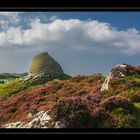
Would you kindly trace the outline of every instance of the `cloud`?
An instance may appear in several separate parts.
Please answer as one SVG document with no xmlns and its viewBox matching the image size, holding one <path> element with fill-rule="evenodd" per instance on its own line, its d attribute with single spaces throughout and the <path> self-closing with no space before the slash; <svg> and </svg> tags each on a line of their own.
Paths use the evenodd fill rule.
<svg viewBox="0 0 140 140">
<path fill-rule="evenodd" d="M 134 28 L 132 28 L 125 30 L 118 30 L 114 27 L 108 23 L 104 22 L 100 22 L 96 20 L 86 20 L 72 19 L 66 20 L 58 19 L 55 17 L 53 17 L 51 22 L 44 23 L 38 18 L 31 20 L 29 24 L 30 27 L 28 29 L 24 29 L 20 26 L 16 27 L 10 27 L 5 30 L 0 32 L 0 48 L 5 49 L 13 49 L 14 51 L 14 48 L 21 50 L 31 50 L 31 51 L 39 49 L 54 49 L 59 50 L 63 49 L 63 50 L 67 49 L 71 50 L 92 51 L 100 53 L 111 52 L 115 52 L 128 54 L 132 55 L 135 54 L 140 53 L 140 34 L 138 30 Z M 7 13 L 3 13 L 8 16 L 14 16 Z M 0 24 L 2 24 L 2 20 L 0 20 Z"/>
<path fill-rule="evenodd" d="M 58 17 L 54 15 L 55 16 L 52 16 L 48 19 L 51 21 L 56 21 L 54 20 L 58 19 Z"/>
<path fill-rule="evenodd" d="M 24 13 L 22 12 L 0 12 L 0 24 L 1 28 L 0 26 L 1 29 L 6 29 L 11 25 L 16 25 L 21 21 L 21 17 L 19 15 L 20 13 Z"/>
<path fill-rule="evenodd" d="M 20 21 L 19 16 L 20 13 L 24 13 L 22 12 L 0 12 L 0 18 L 8 18 L 11 22 L 16 23 L 18 23 Z"/>
</svg>

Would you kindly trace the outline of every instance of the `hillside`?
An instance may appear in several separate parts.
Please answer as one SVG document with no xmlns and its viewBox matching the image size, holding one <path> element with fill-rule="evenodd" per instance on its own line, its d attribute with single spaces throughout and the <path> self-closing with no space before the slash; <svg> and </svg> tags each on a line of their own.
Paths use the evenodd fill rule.
<svg viewBox="0 0 140 140">
<path fill-rule="evenodd" d="M 4 99 L 3 97 L 0 101 L 0 126 L 3 127 L 3 125 L 8 124 L 5 127 L 18 127 L 19 123 L 23 125 L 20 126 L 24 128 L 25 124 L 30 128 L 34 127 L 43 128 L 41 121 L 38 121 L 34 115 L 37 113 L 44 111 L 45 112 L 51 110 L 51 113 L 46 116 L 52 116 L 50 122 L 46 124 L 44 128 L 52 127 L 50 128 L 55 128 L 54 124 L 58 122 L 65 124 L 64 127 L 71 127 L 77 128 L 81 127 L 96 128 L 110 128 L 123 127 L 127 128 L 140 127 L 140 96 L 139 89 L 140 79 L 136 77 L 127 77 L 118 79 L 114 79 L 111 83 L 111 87 L 108 91 L 100 92 L 100 90 L 104 81 L 104 77 L 100 75 L 91 75 L 89 76 L 77 76 L 72 78 L 68 80 L 56 80 L 45 83 L 47 84 L 32 87 L 22 91 L 18 92 L 11 97 Z M 40 125 L 36 125 L 39 123 L 40 122 Z"/>
<path fill-rule="evenodd" d="M 44 71 L 43 76 L 37 70 L 37 74 L 31 76 L 30 74 L 22 78 L 18 78 L 9 82 L 5 84 L 0 84 L 0 127 L 3 128 L 139 128 L 140 126 L 140 71 L 139 67 L 133 66 L 127 64 L 123 64 L 117 65 L 113 68 L 110 71 L 106 77 L 100 74 L 84 75 L 79 75 L 71 77 L 63 73 L 63 69 L 56 77 L 54 70 L 51 74 L 51 78 L 47 76 L 42 82 L 37 82 L 47 74 L 49 74 L 46 68 L 48 68 L 51 72 L 54 68 L 49 69 L 48 64 L 43 66 L 41 65 L 42 68 L 41 73 Z M 61 68 L 56 61 L 52 61 L 55 62 L 60 69 Z M 36 61 L 42 61 L 42 57 L 41 60 Z M 47 63 L 48 61 L 44 62 Z"/>
</svg>

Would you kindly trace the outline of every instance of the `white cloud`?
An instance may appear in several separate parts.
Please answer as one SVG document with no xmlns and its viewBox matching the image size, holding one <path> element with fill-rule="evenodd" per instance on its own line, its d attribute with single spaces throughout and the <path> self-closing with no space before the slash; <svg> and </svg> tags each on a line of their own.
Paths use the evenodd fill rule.
<svg viewBox="0 0 140 140">
<path fill-rule="evenodd" d="M 22 12 L 0 12 L 0 16 L 3 17 L 7 17 L 8 18 L 13 22 L 14 22 L 18 23 L 19 21 L 19 13 L 24 13 Z"/>
<path fill-rule="evenodd" d="M 48 19 L 51 21 L 54 21 L 59 18 L 56 16 L 52 16 Z"/>
<path fill-rule="evenodd" d="M 4 29 L 8 28 L 9 21 L 1 19 L 0 21 L 0 25 L 2 29 Z"/>
<path fill-rule="evenodd" d="M 19 23 L 21 19 L 20 18 L 19 14 L 24 12 L 0 12 L 0 23 L 1 29 L 7 29 L 12 23 L 12 25 L 17 24 Z"/>
<path fill-rule="evenodd" d="M 29 26 L 30 24 L 30 29 L 23 29 L 20 27 L 10 27 L 2 32 L 0 32 L 0 47 L 7 49 L 10 48 L 17 48 L 30 50 L 43 49 L 45 48 L 48 49 L 54 48 L 59 49 L 70 49 L 77 50 L 77 49 L 86 51 L 88 50 L 92 51 L 105 52 L 122 52 L 128 54 L 133 54 L 140 53 L 140 34 L 138 30 L 134 28 L 133 28 L 126 30 L 118 30 L 112 26 L 108 23 L 102 22 L 100 22 L 96 20 L 90 20 L 84 21 L 76 19 L 63 20 L 61 19 L 53 19 L 52 22 L 46 23 L 42 23 L 39 18 L 30 21 Z M 10 16 L 8 12 L 3 14 Z"/>
</svg>

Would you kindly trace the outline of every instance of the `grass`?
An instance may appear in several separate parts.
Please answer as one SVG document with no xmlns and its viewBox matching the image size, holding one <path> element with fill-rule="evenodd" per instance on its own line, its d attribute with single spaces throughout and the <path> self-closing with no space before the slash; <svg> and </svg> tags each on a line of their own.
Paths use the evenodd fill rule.
<svg viewBox="0 0 140 140">
<path fill-rule="evenodd" d="M 14 80 L 13 80 L 6 84 L 1 84 L 0 87 L 0 97 L 9 97 L 22 90 L 25 89 L 26 86 L 22 83 L 24 82 L 22 82 L 18 79 Z"/>
<path fill-rule="evenodd" d="M 109 112 L 109 113 L 113 118 L 114 120 L 115 118 L 115 122 L 112 123 L 114 124 L 111 124 L 115 127 L 120 128 L 132 128 L 135 120 L 135 117 L 133 113 L 131 114 L 130 115 L 129 111 L 123 108 L 116 108 Z"/>
<path fill-rule="evenodd" d="M 36 87 L 40 87 L 41 86 L 46 85 L 47 82 L 44 82 L 40 84 L 32 84 L 24 82 L 21 80 L 17 78 L 17 79 L 12 80 L 5 84 L 0 84 L 0 98 L 8 98 L 23 90 L 27 90 L 27 91 L 31 89 L 36 86 Z M 62 75 L 54 80 L 55 81 L 59 81 L 60 79 L 64 80 L 65 79 L 69 79 L 70 77 L 69 75 L 63 74 Z M 54 94 L 56 91 L 56 89 L 54 89 L 53 92 Z"/>
<path fill-rule="evenodd" d="M 130 100 L 132 102 L 140 102 L 140 91 L 135 89 L 129 89 L 127 90 L 122 92 L 118 95 L 128 98 L 128 100 Z"/>
<path fill-rule="evenodd" d="M 134 103 L 135 108 L 134 113 L 136 118 L 136 122 L 133 124 L 133 128 L 140 128 L 140 102 L 138 103 Z"/>
<path fill-rule="evenodd" d="M 117 108 L 109 113 L 115 120 L 117 120 L 113 125 L 117 126 L 117 127 L 134 128 L 140 128 L 140 77 L 135 75 L 130 75 L 132 76 L 128 76 L 120 81 L 121 80 L 113 81 L 113 82 L 111 86 L 112 88 L 112 90 L 102 92 L 102 95 L 105 97 L 120 95 L 120 96 L 125 97 L 134 105 L 133 114 L 127 113 L 127 111 L 121 108 Z M 121 90 L 121 86 L 121 84 L 123 88 L 124 83 L 125 84 L 128 84 L 128 86 L 124 91 L 122 87 L 122 91 L 120 90 L 118 93 L 115 93 L 116 90 L 120 88 Z"/>
<path fill-rule="evenodd" d="M 106 77 L 104 76 L 102 76 L 101 80 L 104 81 L 105 81 Z"/>
<path fill-rule="evenodd" d="M 126 79 L 136 81 L 140 81 L 140 76 L 132 75 L 126 77 L 128 78 Z"/>
</svg>

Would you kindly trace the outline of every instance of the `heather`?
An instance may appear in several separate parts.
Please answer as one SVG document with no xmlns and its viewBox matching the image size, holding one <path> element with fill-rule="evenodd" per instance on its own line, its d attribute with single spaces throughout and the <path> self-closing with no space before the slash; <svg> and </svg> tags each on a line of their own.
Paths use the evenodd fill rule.
<svg viewBox="0 0 140 140">
<path fill-rule="evenodd" d="M 64 73 L 59 63 L 55 60 L 47 53 L 41 53 L 34 57 L 28 73 L 22 74 L 1 74 L 0 85 L 0 127 L 3 128 L 139 128 L 140 126 L 140 71 L 139 67 L 132 66 L 127 64 L 123 64 L 117 65 L 109 72 L 107 76 L 104 76 L 100 73 L 88 75 L 79 75 L 71 76 Z"/>
</svg>

